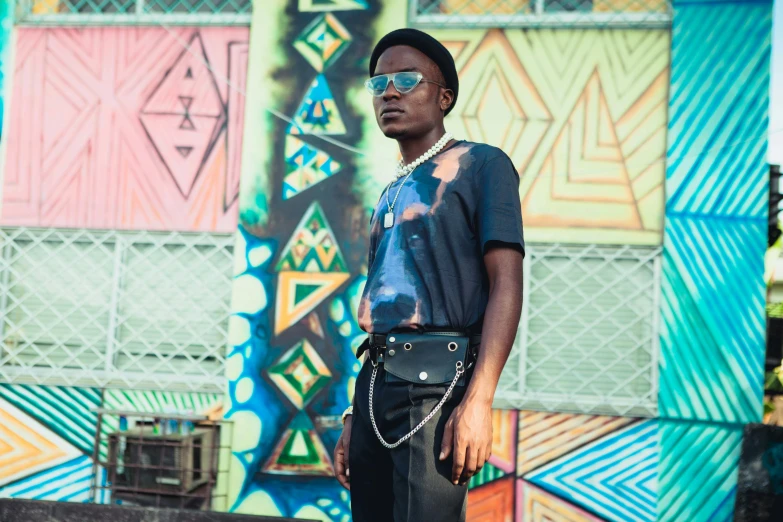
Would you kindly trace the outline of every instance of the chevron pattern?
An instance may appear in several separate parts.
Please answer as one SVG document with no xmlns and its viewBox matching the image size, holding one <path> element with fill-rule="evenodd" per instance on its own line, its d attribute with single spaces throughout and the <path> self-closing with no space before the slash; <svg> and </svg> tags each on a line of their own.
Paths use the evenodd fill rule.
<svg viewBox="0 0 783 522">
<path fill-rule="evenodd" d="M 656 420 L 636 423 L 576 450 L 525 476 L 526 480 L 554 494 L 611 520 L 636 521 L 656 520 L 658 450 L 657 445 L 658 429 Z"/>
<path fill-rule="evenodd" d="M 514 515 L 515 480 L 513 476 L 508 476 L 477 488 L 470 491 L 468 498 L 467 515 L 467 520 L 471 522 L 512 522 Z"/>
<path fill-rule="evenodd" d="M 675 3 L 673 29 L 666 184 L 667 198 L 667 213 L 684 213 L 689 215 L 735 217 L 766 219 L 767 192 L 766 137 L 768 118 L 772 12 L 772 1 L 729 2 L 716 6 L 714 2 L 684 1 Z M 710 45 L 703 45 L 707 32 L 710 36 Z M 731 66 L 727 69 L 726 56 L 731 56 Z"/>
<path fill-rule="evenodd" d="M 674 16 L 666 183 L 667 195 L 662 292 L 662 319 L 659 405 L 661 417 L 722 422 L 759 422 L 761 415 L 762 381 L 765 344 L 763 260 L 766 244 L 767 167 L 765 162 L 771 25 L 771 2 L 726 2 L 718 4 L 692 0 L 677 3 Z M 723 71 L 725 56 L 733 56 L 731 71 Z M 703 45 L 706 30 L 710 36 L 710 45 Z"/>
<path fill-rule="evenodd" d="M 49 468 L 69 461 L 79 456 L 79 451 L 53 432 L 8 402 L 0 399 L 0 485 L 10 483 Z"/>
<path fill-rule="evenodd" d="M 18 498 L 38 500 L 77 502 L 86 503 L 91 501 L 90 489 L 92 478 L 92 460 L 85 455 L 60 465 L 51 468 L 16 482 L 0 489 L 0 498 Z M 97 494 L 97 503 L 106 503 L 106 492 L 101 490 Z M 105 479 L 105 472 L 101 469 L 101 484 Z"/>
<path fill-rule="evenodd" d="M 101 406 L 101 397 L 100 390 L 91 388 L 16 385 L 0 384 L 0 396 L 44 425 L 85 454 L 92 454 L 98 415 L 90 410 Z"/>
<path fill-rule="evenodd" d="M 660 460 L 658 481 L 660 492 L 658 504 L 658 520 L 727 521 L 732 519 L 737 480 L 737 471 L 742 441 L 742 427 L 691 422 L 678 420 L 674 421 L 660 420 Z"/>
<path fill-rule="evenodd" d="M 662 286 L 662 313 L 659 408 L 662 417 L 706 420 L 722 422 L 754 422 L 760 419 L 761 413 L 763 364 L 765 344 L 763 254 L 766 238 L 766 226 L 764 222 L 692 219 L 671 217 L 667 223 Z"/>
</svg>

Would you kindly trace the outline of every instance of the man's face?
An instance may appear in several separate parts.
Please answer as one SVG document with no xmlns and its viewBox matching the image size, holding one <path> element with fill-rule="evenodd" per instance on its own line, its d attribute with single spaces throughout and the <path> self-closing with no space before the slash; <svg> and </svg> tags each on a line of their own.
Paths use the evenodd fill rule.
<svg viewBox="0 0 783 522">
<path fill-rule="evenodd" d="M 374 97 L 373 101 L 376 119 L 381 130 L 387 137 L 397 139 L 413 139 L 425 135 L 443 120 L 443 111 L 451 104 L 452 92 L 433 83 L 422 81 L 411 91 L 401 95 L 390 81 L 383 96 Z M 376 65 L 375 75 L 412 71 L 421 73 L 424 80 L 445 84 L 441 72 L 432 60 L 418 50 L 408 46 L 394 46 L 383 52 Z"/>
</svg>

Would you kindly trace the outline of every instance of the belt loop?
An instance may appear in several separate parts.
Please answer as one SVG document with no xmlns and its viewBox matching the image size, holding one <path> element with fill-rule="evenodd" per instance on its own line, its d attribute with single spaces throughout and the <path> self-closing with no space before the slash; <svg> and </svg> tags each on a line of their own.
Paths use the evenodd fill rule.
<svg viewBox="0 0 783 522">
<path fill-rule="evenodd" d="M 371 345 L 369 351 L 369 355 L 371 363 L 374 369 L 378 367 L 378 363 L 379 351 L 377 347 Z"/>
</svg>

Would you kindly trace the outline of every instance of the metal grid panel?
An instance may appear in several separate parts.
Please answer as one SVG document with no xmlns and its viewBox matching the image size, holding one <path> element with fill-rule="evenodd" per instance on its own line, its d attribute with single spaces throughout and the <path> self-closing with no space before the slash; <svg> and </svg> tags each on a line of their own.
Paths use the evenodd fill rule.
<svg viewBox="0 0 783 522">
<path fill-rule="evenodd" d="M 225 350 L 230 307 L 233 240 L 231 234 L 206 234 L 47 229 L 0 228 L 0 339 L 0 378 L 8 382 L 46 384 L 201 391 L 223 391 Z"/>
<path fill-rule="evenodd" d="M 657 412 L 658 305 L 660 264 L 660 248 L 639 247 L 573 246 L 557 245 L 529 245 L 526 265 L 523 315 L 516 343 L 499 385 L 495 406 L 537 410 L 643 416 L 655 416 Z"/>
<path fill-rule="evenodd" d="M 64 25 L 149 24 L 153 23 L 209 25 L 250 25 L 252 0 L 17 0 L 16 19 L 18 23 L 36 25 Z"/>
<path fill-rule="evenodd" d="M 570 27 L 578 26 L 587 27 L 605 26 L 618 27 L 666 27 L 671 24 L 672 14 L 671 0 L 410 0 L 410 19 L 413 25 L 421 27 Z"/>
</svg>

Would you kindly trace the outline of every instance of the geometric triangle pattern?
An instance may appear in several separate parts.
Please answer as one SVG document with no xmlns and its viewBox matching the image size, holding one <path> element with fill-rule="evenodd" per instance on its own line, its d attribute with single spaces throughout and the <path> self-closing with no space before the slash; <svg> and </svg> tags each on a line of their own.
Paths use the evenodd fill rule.
<svg viewBox="0 0 783 522">
<path fill-rule="evenodd" d="M 334 470 L 330 457 L 313 424 L 305 411 L 299 411 L 284 432 L 263 469 L 267 473 L 290 475 L 302 475 L 333 476 Z"/>
<path fill-rule="evenodd" d="M 333 11 L 356 10 L 364 10 L 368 9 L 368 5 L 367 0 L 299 0 L 298 5 L 298 10 L 301 12 L 314 12 Z"/>
<path fill-rule="evenodd" d="M 525 221 L 532 226 L 544 226 L 552 220 L 552 215 L 557 215 L 559 226 L 583 226 L 598 227 L 611 227 L 617 223 L 623 223 L 623 228 L 638 229 L 643 228 L 624 158 L 597 69 L 587 83 L 567 123 L 555 142 L 537 177 L 525 196 L 523 206 L 526 210 Z M 579 201 L 601 201 L 602 211 L 586 220 L 580 206 L 573 204 Z"/>
<path fill-rule="evenodd" d="M 6 484 L 54 466 L 64 463 L 81 455 L 77 449 L 69 444 L 63 439 L 5 400 L 0 399 L 0 485 Z"/>
<path fill-rule="evenodd" d="M 98 415 L 91 410 L 101 406 L 101 390 L 96 388 L 86 388 L 55 386 L 39 386 L 0 384 L 0 396 L 44 425 L 84 453 L 92 455 Z"/>
<path fill-rule="evenodd" d="M 345 50 L 349 45 L 352 39 L 350 34 L 333 14 L 325 14 L 315 20 L 304 29 L 295 40 L 293 45 L 308 62 L 320 73 L 325 71 Z"/>
<path fill-rule="evenodd" d="M 307 210 L 284 249 L 275 268 L 276 271 L 294 271 L 315 273 L 320 272 L 348 272 L 347 265 L 342 255 L 334 234 L 331 229 L 318 202 L 314 202 Z"/>
<path fill-rule="evenodd" d="M 321 358 L 306 339 L 301 341 L 283 354 L 267 371 L 271 380 L 275 383 L 283 394 L 300 410 L 306 406 L 314 396 L 330 382 L 332 374 Z"/>
<path fill-rule="evenodd" d="M 350 274 L 346 272 L 325 272 L 321 273 L 313 272 L 303 272 L 281 271 L 278 275 L 274 331 L 277 336 L 309 313 L 333 292 L 349 279 Z"/>
<path fill-rule="evenodd" d="M 285 154 L 286 169 L 283 181 L 282 199 L 287 200 L 326 179 L 339 171 L 342 166 L 324 152 L 291 135 L 286 135 Z"/>
<path fill-rule="evenodd" d="M 493 481 L 507 475 L 507 473 L 488 462 L 484 464 L 481 470 L 471 477 L 468 483 L 468 488 L 473 489 Z"/>
<path fill-rule="evenodd" d="M 211 153 L 224 129 L 227 115 L 215 78 L 211 72 L 203 42 L 199 33 L 195 33 L 191 38 L 187 49 L 182 52 L 157 86 L 141 109 L 139 117 L 151 143 L 184 198 L 188 198 Z"/>
<path fill-rule="evenodd" d="M 532 522 L 602 522 L 600 518 L 596 517 L 585 511 L 523 480 L 519 480 L 517 484 L 517 521 Z"/>
<path fill-rule="evenodd" d="M 633 424 L 578 449 L 523 477 L 528 481 L 555 495 L 577 504 L 610 520 L 656 521 L 657 493 L 657 475 L 659 459 L 658 448 L 658 420 L 648 420 Z"/>
<path fill-rule="evenodd" d="M 339 112 L 330 89 L 323 74 L 319 74 L 312 82 L 293 118 L 293 122 L 287 129 L 288 134 L 340 135 L 346 133 L 346 129 Z"/>
<path fill-rule="evenodd" d="M 514 515 L 514 505 L 515 483 L 514 476 L 507 476 L 471 490 L 468 496 L 467 519 L 472 522 L 512 522 Z"/>
<path fill-rule="evenodd" d="M 518 411 L 519 418 L 517 474 L 523 475 L 572 451 L 621 428 L 634 421 L 630 418 L 576 414 L 551 413 L 528 411 Z"/>
</svg>

